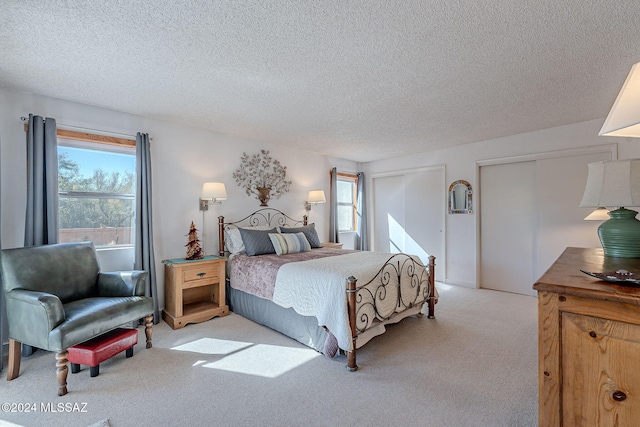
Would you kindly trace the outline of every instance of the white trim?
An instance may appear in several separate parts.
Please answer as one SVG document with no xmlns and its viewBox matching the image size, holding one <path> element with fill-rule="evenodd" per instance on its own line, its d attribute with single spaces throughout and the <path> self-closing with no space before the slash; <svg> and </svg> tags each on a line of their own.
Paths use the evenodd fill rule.
<svg viewBox="0 0 640 427">
<path fill-rule="evenodd" d="M 569 149 L 537 153 L 524 155 L 504 157 L 481 160 L 476 160 L 476 179 L 479 180 L 479 167 L 484 166 L 510 163 L 514 163 L 548 159 L 590 154 L 611 152 L 612 160 L 618 159 L 618 148 L 617 144 L 606 144 L 595 146 Z"/>
</svg>

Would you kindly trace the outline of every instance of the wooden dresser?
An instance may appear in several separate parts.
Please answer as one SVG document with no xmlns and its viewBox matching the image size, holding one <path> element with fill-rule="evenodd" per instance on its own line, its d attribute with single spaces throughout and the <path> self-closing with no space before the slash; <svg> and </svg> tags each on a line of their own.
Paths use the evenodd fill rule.
<svg viewBox="0 0 640 427">
<path fill-rule="evenodd" d="M 623 269 L 640 274 L 640 259 L 628 259 L 605 257 L 601 249 L 567 248 L 557 260 L 533 287 L 538 291 L 539 401 L 539 426 L 549 427 L 608 426 L 640 426 L 640 287 L 614 285 L 589 276 L 579 271 L 608 272 Z"/>
</svg>

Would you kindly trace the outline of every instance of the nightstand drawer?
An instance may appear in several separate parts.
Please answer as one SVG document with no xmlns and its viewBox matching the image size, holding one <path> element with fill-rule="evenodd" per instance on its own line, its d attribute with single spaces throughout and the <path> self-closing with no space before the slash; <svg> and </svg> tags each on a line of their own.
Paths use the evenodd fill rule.
<svg viewBox="0 0 640 427">
<path fill-rule="evenodd" d="M 207 280 L 218 279 L 219 269 L 216 265 L 215 267 L 207 265 L 208 266 L 196 266 L 193 268 L 185 268 L 183 271 L 183 281 L 185 282 L 185 286 L 189 286 L 186 282 L 194 281 L 199 280 Z"/>
</svg>

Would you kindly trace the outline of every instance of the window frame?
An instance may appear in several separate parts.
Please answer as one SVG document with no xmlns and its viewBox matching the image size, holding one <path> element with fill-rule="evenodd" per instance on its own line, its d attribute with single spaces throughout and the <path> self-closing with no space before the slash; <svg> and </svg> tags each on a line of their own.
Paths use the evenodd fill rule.
<svg viewBox="0 0 640 427">
<path fill-rule="evenodd" d="M 337 172 L 336 177 L 337 181 L 350 182 L 352 186 L 352 191 L 353 191 L 351 203 L 345 202 L 340 202 L 336 196 L 337 209 L 341 206 L 351 206 L 352 210 L 352 219 L 353 217 L 352 229 L 341 229 L 340 225 L 339 216 L 338 217 L 338 232 L 342 233 L 349 232 L 357 232 L 358 228 L 357 196 L 357 187 L 358 179 L 357 175 L 348 173 L 341 172 Z M 337 193 L 337 187 L 336 190 Z"/>
</svg>

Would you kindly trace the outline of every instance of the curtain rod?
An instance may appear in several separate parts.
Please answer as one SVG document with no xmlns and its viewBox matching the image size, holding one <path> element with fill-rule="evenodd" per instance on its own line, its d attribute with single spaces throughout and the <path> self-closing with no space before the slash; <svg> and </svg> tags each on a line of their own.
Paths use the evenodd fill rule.
<svg viewBox="0 0 640 427">
<path fill-rule="evenodd" d="M 68 125 L 60 123 L 59 126 L 72 130 L 74 129 L 86 131 L 98 132 L 106 134 L 125 136 L 131 138 L 136 138 L 136 135 L 107 131 L 76 126 Z M 24 122 L 28 122 L 28 117 L 21 116 L 20 119 Z M 153 141 L 153 138 L 149 137 L 150 141 Z"/>
</svg>

